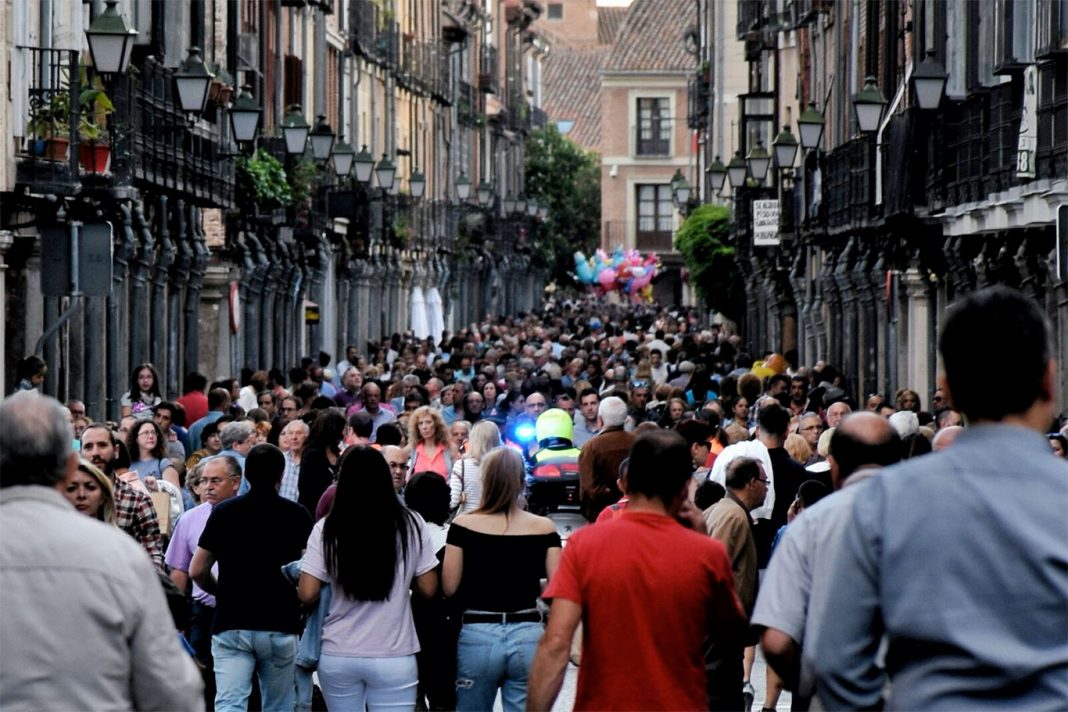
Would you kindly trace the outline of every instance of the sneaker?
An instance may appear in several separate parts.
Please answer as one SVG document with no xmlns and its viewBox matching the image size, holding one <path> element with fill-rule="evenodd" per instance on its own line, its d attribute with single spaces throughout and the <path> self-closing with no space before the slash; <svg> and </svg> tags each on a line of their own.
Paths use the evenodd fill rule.
<svg viewBox="0 0 1068 712">
<path fill-rule="evenodd" d="M 755 697 L 755 690 L 751 682 L 746 681 L 743 685 L 743 690 L 744 712 L 751 712 L 752 707 Z"/>
</svg>

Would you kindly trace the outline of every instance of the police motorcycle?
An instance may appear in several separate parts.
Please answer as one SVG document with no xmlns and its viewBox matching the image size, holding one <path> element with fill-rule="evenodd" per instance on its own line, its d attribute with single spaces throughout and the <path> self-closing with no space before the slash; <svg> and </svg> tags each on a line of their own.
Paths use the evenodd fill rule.
<svg viewBox="0 0 1068 712">
<path fill-rule="evenodd" d="M 552 519 L 564 544 L 571 533 L 588 523 L 581 512 L 578 462 L 579 450 L 572 445 L 573 423 L 567 412 L 561 409 L 554 408 L 543 412 L 532 425 L 529 420 L 518 420 L 511 434 L 517 443 L 527 446 L 522 448 L 527 471 L 525 493 L 528 511 Z"/>
</svg>

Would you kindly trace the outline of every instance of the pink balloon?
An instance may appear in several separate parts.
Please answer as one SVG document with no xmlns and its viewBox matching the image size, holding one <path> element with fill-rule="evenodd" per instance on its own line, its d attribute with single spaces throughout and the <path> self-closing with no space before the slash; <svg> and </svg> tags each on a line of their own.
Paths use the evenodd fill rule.
<svg viewBox="0 0 1068 712">
<path fill-rule="evenodd" d="M 617 277 L 616 270 L 611 268 L 605 267 L 607 268 L 602 269 L 598 276 L 598 283 L 606 290 L 610 290 L 614 288 Z"/>
</svg>

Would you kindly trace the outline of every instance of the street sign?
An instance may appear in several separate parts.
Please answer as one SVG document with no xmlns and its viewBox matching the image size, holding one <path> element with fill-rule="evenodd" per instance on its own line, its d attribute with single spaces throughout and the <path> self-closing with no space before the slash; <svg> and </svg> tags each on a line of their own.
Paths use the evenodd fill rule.
<svg viewBox="0 0 1068 712">
<path fill-rule="evenodd" d="M 110 292 L 112 279 L 112 258 L 113 236 L 111 223 L 87 224 L 74 223 L 70 225 L 45 228 L 41 234 L 41 291 L 45 296 L 60 297 L 69 296 L 76 289 L 87 296 L 105 296 Z M 74 286 L 71 268 L 72 242 L 77 230 L 78 254 L 78 284 Z"/>
<path fill-rule="evenodd" d="M 779 218 L 780 208 L 778 200 L 753 200 L 752 205 L 753 245 L 759 247 L 780 245 L 779 226 Z"/>
</svg>

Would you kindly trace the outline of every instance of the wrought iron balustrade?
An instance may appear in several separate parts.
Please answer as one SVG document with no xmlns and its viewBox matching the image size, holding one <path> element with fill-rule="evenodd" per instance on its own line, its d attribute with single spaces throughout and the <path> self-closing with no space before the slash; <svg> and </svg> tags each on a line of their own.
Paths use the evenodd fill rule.
<svg viewBox="0 0 1068 712">
<path fill-rule="evenodd" d="M 78 53 L 74 51 L 20 46 L 11 52 L 9 87 L 23 126 L 22 141 L 16 144 L 16 183 L 33 186 L 35 192 L 71 192 L 79 184 L 79 139 L 77 127 L 81 117 L 79 103 L 80 90 Z"/>
</svg>

